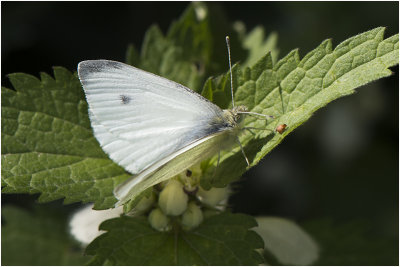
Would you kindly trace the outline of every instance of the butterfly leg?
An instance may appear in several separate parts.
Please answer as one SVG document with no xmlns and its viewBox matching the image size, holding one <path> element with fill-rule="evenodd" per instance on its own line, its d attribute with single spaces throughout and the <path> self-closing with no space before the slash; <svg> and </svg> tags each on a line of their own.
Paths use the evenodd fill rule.
<svg viewBox="0 0 400 267">
<path fill-rule="evenodd" d="M 248 131 L 254 136 L 257 135 L 252 131 L 250 131 L 252 130 L 247 127 L 242 128 Z"/>
<path fill-rule="evenodd" d="M 250 165 L 247 157 L 244 151 L 240 141 L 238 137 L 236 137 L 239 144 L 244 157 L 245 157 L 245 159 L 247 163 L 248 167 L 250 167 Z"/>
<path fill-rule="evenodd" d="M 260 130 L 273 132 L 273 130 L 264 128 L 248 127 L 244 127 L 243 129 L 247 130 L 253 134 L 254 137 L 255 135 L 255 134 L 252 130 L 251 132 L 252 128 L 254 130 Z"/>
<path fill-rule="evenodd" d="M 251 130 L 249 129 L 260 130 L 264 130 L 271 131 L 272 133 L 273 130 L 265 128 L 250 127 L 245 127 L 242 129 Z"/>
</svg>

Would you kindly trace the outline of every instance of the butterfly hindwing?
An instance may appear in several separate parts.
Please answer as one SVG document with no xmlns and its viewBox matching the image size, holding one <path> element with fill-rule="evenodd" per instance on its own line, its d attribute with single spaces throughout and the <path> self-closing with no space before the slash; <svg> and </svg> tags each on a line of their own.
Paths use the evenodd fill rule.
<svg viewBox="0 0 400 267">
<path fill-rule="evenodd" d="M 143 191 L 152 186 L 168 179 L 186 170 L 193 165 L 201 162 L 201 161 L 214 155 L 221 150 L 226 148 L 233 143 L 235 136 L 228 131 L 219 132 L 198 140 L 181 149 L 152 165 L 139 174 L 132 177 L 115 188 L 114 193 L 115 197 L 119 200 L 115 205 L 116 206 L 122 205 L 131 199 L 133 199 Z"/>
</svg>

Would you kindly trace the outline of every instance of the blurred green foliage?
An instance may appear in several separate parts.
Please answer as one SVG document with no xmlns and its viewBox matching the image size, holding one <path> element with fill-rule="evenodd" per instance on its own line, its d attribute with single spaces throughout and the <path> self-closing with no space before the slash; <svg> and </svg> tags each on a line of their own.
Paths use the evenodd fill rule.
<svg viewBox="0 0 400 267">
<path fill-rule="evenodd" d="M 2 215 L 5 223 L 2 223 L 2 236 L 1 241 L 2 265 L 84 265 L 89 259 L 89 257 L 84 257 L 82 249 L 76 241 L 69 235 L 67 225 L 67 216 L 61 212 L 40 206 L 36 206 L 34 210 L 29 211 L 13 206 L 6 206 L 2 208 Z"/>
</svg>

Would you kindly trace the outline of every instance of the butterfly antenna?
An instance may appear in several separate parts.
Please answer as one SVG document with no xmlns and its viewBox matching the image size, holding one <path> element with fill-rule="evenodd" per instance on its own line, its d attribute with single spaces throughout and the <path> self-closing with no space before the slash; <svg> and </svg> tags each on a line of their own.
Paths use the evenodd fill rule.
<svg viewBox="0 0 400 267">
<path fill-rule="evenodd" d="M 274 119 L 275 117 L 271 115 L 267 115 L 253 112 L 241 111 L 236 112 L 239 114 L 246 114 L 254 117 L 257 116 L 263 117 L 263 119 L 267 119 L 269 118 Z"/>
<path fill-rule="evenodd" d="M 229 36 L 226 36 L 226 41 L 228 53 L 229 64 L 230 72 L 231 91 L 232 101 L 232 107 L 235 107 L 233 93 L 233 78 L 232 71 L 231 60 L 230 45 L 230 41 Z"/>
</svg>

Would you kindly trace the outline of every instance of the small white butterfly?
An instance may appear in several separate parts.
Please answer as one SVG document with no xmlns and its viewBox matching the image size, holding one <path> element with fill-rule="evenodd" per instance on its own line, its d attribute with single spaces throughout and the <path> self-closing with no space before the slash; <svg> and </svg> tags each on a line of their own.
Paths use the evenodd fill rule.
<svg viewBox="0 0 400 267">
<path fill-rule="evenodd" d="M 246 106 L 234 106 L 232 93 L 232 99 L 233 109 L 223 110 L 197 93 L 182 85 L 156 75 L 119 62 L 104 60 L 89 60 L 78 63 L 78 75 L 84 89 L 89 107 L 89 115 L 94 134 L 103 149 L 111 159 L 131 173 L 135 175 L 115 188 L 113 193 L 118 200 L 116 206 L 122 205 L 149 187 L 168 179 L 184 171 L 193 165 L 220 152 L 220 150 L 239 140 L 238 133 L 244 128 L 240 128 L 241 114 L 255 114 L 248 112 Z M 229 45 L 227 36 L 228 52 Z M 229 65 L 231 65 L 229 54 Z"/>
</svg>

